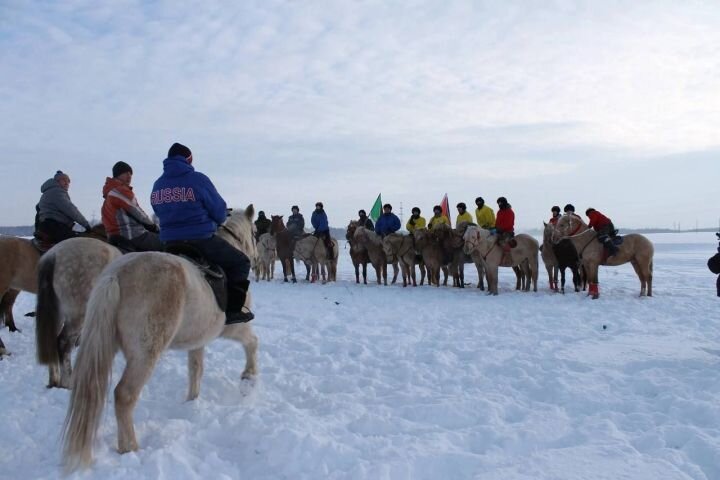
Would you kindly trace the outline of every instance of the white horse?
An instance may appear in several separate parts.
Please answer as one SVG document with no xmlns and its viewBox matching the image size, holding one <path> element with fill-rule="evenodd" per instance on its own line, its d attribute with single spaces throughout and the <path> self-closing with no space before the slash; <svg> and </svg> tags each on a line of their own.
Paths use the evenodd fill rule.
<svg viewBox="0 0 720 480">
<path fill-rule="evenodd" d="M 124 453 L 139 449 L 133 423 L 134 407 L 160 356 L 167 349 L 188 350 L 189 387 L 187 398 L 193 401 L 199 394 L 199 385 L 203 370 L 204 346 L 220 336 L 242 342 L 247 362 L 241 378 L 253 378 L 257 372 L 256 356 L 258 341 L 249 323 L 225 325 L 225 313 L 219 307 L 211 289 L 202 272 L 191 262 L 181 257 L 161 252 L 125 254 L 108 266 L 99 277 L 88 302 L 73 378 L 73 388 L 64 428 L 64 458 L 68 471 L 91 464 L 93 446 L 101 418 L 115 354 L 120 349 L 127 362 L 121 378 L 114 391 L 116 416 L 118 428 L 118 451 Z M 217 233 L 251 259 L 256 255 L 252 229 L 253 208 L 251 204 L 245 211 L 236 209 Z M 248 294 L 245 306 L 249 308 L 252 297 Z"/>
<path fill-rule="evenodd" d="M 269 233 L 265 233 L 260 236 L 257 245 L 257 258 L 255 264 L 255 271 L 256 281 L 264 280 L 271 281 L 274 277 L 274 268 L 277 257 L 275 237 Z"/>
<path fill-rule="evenodd" d="M 36 336 L 37 356 L 39 363 L 49 366 L 49 376 L 48 387 L 71 388 L 71 351 L 78 342 L 83 323 L 86 307 L 92 288 L 103 269 L 121 254 L 120 250 L 102 241 L 90 238 L 72 238 L 59 243 L 42 256 L 38 265 L 38 291 L 36 309 Z"/>
<path fill-rule="evenodd" d="M 322 239 L 313 235 L 309 235 L 296 241 L 293 253 L 295 259 L 303 262 L 309 268 L 308 271 L 311 276 L 311 281 L 314 282 L 321 276 L 323 285 L 327 281 L 336 281 L 336 274 L 339 251 L 338 241 L 331 237 L 331 242 L 333 246 L 332 256 L 329 258 L 327 249 Z"/>
</svg>

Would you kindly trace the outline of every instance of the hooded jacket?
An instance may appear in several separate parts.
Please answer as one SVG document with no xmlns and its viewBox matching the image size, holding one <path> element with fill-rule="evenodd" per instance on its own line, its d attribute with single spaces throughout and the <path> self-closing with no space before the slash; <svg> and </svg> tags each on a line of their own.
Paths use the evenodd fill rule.
<svg viewBox="0 0 720 480">
<path fill-rule="evenodd" d="M 256 234 L 259 238 L 259 236 L 265 233 L 269 233 L 271 227 L 272 221 L 263 214 L 262 215 L 258 214 L 258 219 L 254 222 L 256 227 Z"/>
<path fill-rule="evenodd" d="M 515 218 L 514 213 L 510 205 L 505 208 L 498 209 L 495 226 L 498 231 L 505 233 L 514 233 L 514 222 Z"/>
<path fill-rule="evenodd" d="M 411 233 L 415 231 L 415 229 L 421 229 L 426 228 L 426 221 L 424 217 L 420 216 L 416 219 L 411 216 L 406 225 L 406 229 Z"/>
<path fill-rule="evenodd" d="M 59 183 L 53 177 L 44 182 L 41 188 L 42 195 L 37 207 L 38 218 L 40 222 L 47 220 L 53 220 L 70 227 L 76 222 L 87 229 L 89 229 L 91 225 L 72 202 L 67 191 L 61 187 Z"/>
<path fill-rule="evenodd" d="M 153 186 L 151 197 L 152 207 L 159 220 L 160 226 L 160 239 L 164 242 L 182 240 L 207 239 L 214 235 L 219 225 L 225 222 L 227 215 L 226 204 L 208 177 L 195 170 L 185 157 L 178 155 L 163 160 L 163 173 Z"/>
<path fill-rule="evenodd" d="M 288 218 L 286 228 L 291 231 L 295 235 L 300 235 L 304 233 L 305 220 L 301 212 L 296 214 L 291 214 Z"/>
<path fill-rule="evenodd" d="M 393 233 L 397 231 L 401 228 L 400 220 L 396 215 L 391 212 L 387 213 L 383 213 L 378 219 L 375 226 L 375 231 L 378 235 L 385 236 L 389 234 Z"/>
<path fill-rule="evenodd" d="M 430 222 L 429 220 L 428 228 L 431 229 L 436 226 L 442 224 L 450 225 L 449 219 L 444 215 L 440 215 L 439 217 L 434 217 L 436 216 L 431 217 Z"/>
<path fill-rule="evenodd" d="M 476 208 L 475 213 L 478 226 L 485 229 L 491 229 L 495 227 L 495 221 L 496 223 L 495 215 L 491 207 L 486 204 L 484 204 L 482 208 Z"/>
<path fill-rule="evenodd" d="M 323 209 L 319 210 L 315 209 L 311 216 L 311 223 L 316 232 L 320 233 L 329 231 L 329 226 L 327 216 Z"/>
<path fill-rule="evenodd" d="M 101 210 L 102 222 L 106 230 L 107 236 L 118 235 L 128 239 L 135 239 L 146 232 L 145 226 L 151 226 L 153 222 L 139 205 L 131 187 L 116 179 L 108 177 L 103 188 L 103 194 L 104 202 Z"/>
<path fill-rule="evenodd" d="M 610 219 L 598 211 L 594 209 L 588 216 L 590 221 L 587 227 L 595 229 L 595 231 L 598 231 L 605 227 L 607 227 L 612 223 Z"/>
<path fill-rule="evenodd" d="M 469 212 L 465 211 L 463 214 L 459 214 L 456 219 L 456 226 L 463 222 L 469 223 L 473 223 L 473 219 L 471 214 Z"/>
</svg>

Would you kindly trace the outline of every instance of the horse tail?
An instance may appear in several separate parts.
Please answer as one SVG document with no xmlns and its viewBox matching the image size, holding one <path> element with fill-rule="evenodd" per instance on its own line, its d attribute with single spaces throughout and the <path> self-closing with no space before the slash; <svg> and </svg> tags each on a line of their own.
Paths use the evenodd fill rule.
<svg viewBox="0 0 720 480">
<path fill-rule="evenodd" d="M 116 333 L 116 317 L 120 299 L 120 290 L 117 277 L 113 275 L 101 277 L 91 294 L 87 307 L 81 336 L 82 340 L 78 353 L 73 374 L 73 389 L 63 429 L 64 459 L 67 471 L 72 471 L 82 466 L 88 466 L 92 459 L 92 446 L 96 437 L 111 377 L 113 360 L 117 348 Z"/>
<path fill-rule="evenodd" d="M 57 339 L 60 329 L 60 320 L 58 300 L 53 284 L 56 258 L 52 253 L 41 259 L 38 268 L 38 289 L 36 311 L 36 341 L 37 359 L 40 364 L 47 365 L 58 364 L 59 358 Z"/>
</svg>

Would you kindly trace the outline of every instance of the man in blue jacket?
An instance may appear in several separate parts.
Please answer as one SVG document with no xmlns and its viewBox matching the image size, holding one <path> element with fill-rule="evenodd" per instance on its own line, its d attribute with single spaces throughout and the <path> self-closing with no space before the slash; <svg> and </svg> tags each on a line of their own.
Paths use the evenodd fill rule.
<svg viewBox="0 0 720 480">
<path fill-rule="evenodd" d="M 375 232 L 382 237 L 384 237 L 399 230 L 401 226 L 400 220 L 396 215 L 392 213 L 392 206 L 386 203 L 383 207 L 383 214 L 378 219 L 375 226 Z"/>
<path fill-rule="evenodd" d="M 227 324 L 248 322 L 254 318 L 252 312 L 243 309 L 249 286 L 248 278 L 250 267 L 250 261 L 246 255 L 215 234 L 218 226 L 225 222 L 227 215 L 226 203 L 216 190 L 210 179 L 203 174 L 195 171 L 192 165 L 192 154 L 189 148 L 178 143 L 174 143 L 169 150 L 168 156 L 163 163 L 163 174 L 154 184 L 151 199 L 151 204 L 160 224 L 160 239 L 165 245 L 178 243 L 190 245 L 198 249 L 208 260 L 221 266 L 226 273 L 228 294 L 226 317 Z"/>
<path fill-rule="evenodd" d="M 334 258 L 332 241 L 330 236 L 328 219 L 322 202 L 317 202 L 315 206 L 316 207 L 311 216 L 311 224 L 315 230 L 313 234 L 315 236 L 322 239 L 326 248 L 328 254 L 328 258 Z"/>
</svg>

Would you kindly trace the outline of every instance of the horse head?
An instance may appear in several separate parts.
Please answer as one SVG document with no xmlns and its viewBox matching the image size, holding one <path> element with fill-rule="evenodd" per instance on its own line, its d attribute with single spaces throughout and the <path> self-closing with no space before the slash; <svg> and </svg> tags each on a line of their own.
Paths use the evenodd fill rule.
<svg viewBox="0 0 720 480">
<path fill-rule="evenodd" d="M 346 234 L 346 239 L 349 243 L 353 240 L 355 232 L 359 224 L 359 222 L 355 220 L 351 220 L 347 227 Z"/>
<path fill-rule="evenodd" d="M 283 215 L 271 215 L 271 222 L 270 233 L 273 234 L 277 233 L 281 231 L 286 230 L 286 227 L 283 221 Z"/>
<path fill-rule="evenodd" d="M 466 255 L 470 255 L 478 246 L 480 241 L 479 234 L 479 228 L 476 226 L 468 226 L 465 230 L 463 237 L 464 244 L 463 251 Z"/>
<path fill-rule="evenodd" d="M 256 254 L 256 249 L 254 231 L 255 226 L 252 221 L 254 210 L 252 203 L 245 209 L 234 209 L 219 230 L 220 235 L 229 238 L 225 238 L 236 248 L 243 252 L 251 259 L 255 258 Z"/>
<path fill-rule="evenodd" d="M 578 216 L 572 213 L 568 213 L 561 216 L 554 228 L 551 237 L 551 241 L 555 244 L 559 243 L 562 239 L 581 233 L 585 230 L 587 230 L 587 226 L 583 220 Z"/>
</svg>

